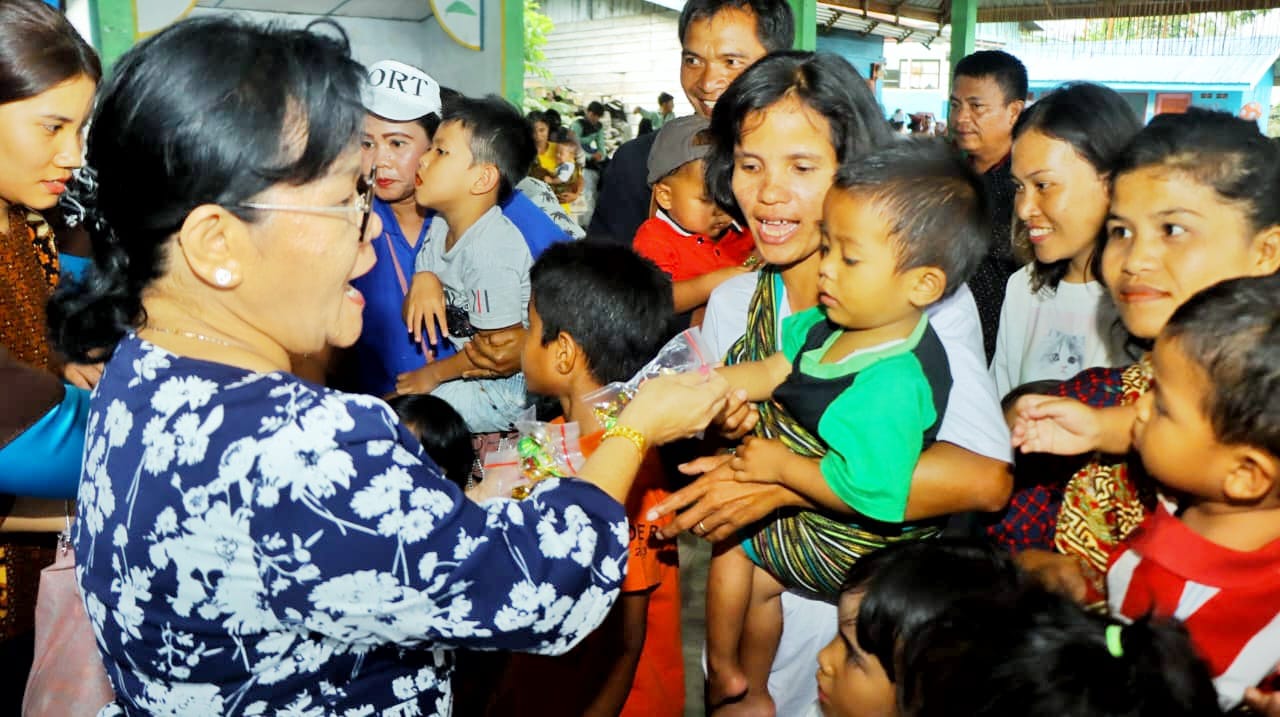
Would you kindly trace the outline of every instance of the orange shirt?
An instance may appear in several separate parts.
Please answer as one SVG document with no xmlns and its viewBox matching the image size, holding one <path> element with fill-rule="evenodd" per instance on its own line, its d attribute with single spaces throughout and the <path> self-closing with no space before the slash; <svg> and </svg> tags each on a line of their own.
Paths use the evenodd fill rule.
<svg viewBox="0 0 1280 717">
<path fill-rule="evenodd" d="M 648 510 L 669 495 L 665 473 L 656 451 L 649 451 L 639 469 L 625 506 L 631 532 L 630 553 L 622 588 L 623 593 L 647 593 L 646 635 L 630 691 L 620 715 L 624 717 L 682 717 L 684 709 L 684 674 L 680 616 L 680 596 L 677 547 L 675 540 L 658 540 L 657 529 L 674 519 L 672 515 L 651 524 L 643 519 Z M 617 649 L 606 632 L 597 630 L 566 654 L 556 657 L 513 653 L 496 685 L 492 686 L 485 712 L 489 717 L 537 717 L 581 714 L 605 677 L 603 669 L 611 666 Z M 589 457 L 601 443 L 603 430 L 579 438 L 582 455 Z"/>
<path fill-rule="evenodd" d="M 622 589 L 624 593 L 652 590 L 649 595 L 646 637 L 630 693 L 620 717 L 682 717 L 684 709 L 684 677 L 682 643 L 680 628 L 680 596 L 677 546 L 675 540 L 659 540 L 657 530 L 675 518 L 671 514 L 652 523 L 643 519 L 647 511 L 669 495 L 666 476 L 656 451 L 650 450 L 637 473 L 625 507 L 631 532 L 630 555 Z M 583 455 L 589 457 L 599 445 L 604 431 L 579 437 Z"/>
<path fill-rule="evenodd" d="M 722 268 L 737 266 L 744 262 L 754 249 L 753 239 L 748 231 L 731 227 L 717 240 L 706 236 L 688 233 L 675 225 L 662 211 L 657 215 L 645 221 L 638 230 L 633 241 L 633 247 L 636 252 L 652 261 L 675 281 L 689 280 Z"/>
</svg>

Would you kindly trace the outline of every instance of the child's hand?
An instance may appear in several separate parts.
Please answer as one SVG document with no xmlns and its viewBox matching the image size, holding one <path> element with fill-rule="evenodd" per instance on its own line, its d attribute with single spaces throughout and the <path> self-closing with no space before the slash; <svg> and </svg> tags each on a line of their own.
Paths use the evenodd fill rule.
<svg viewBox="0 0 1280 717">
<path fill-rule="evenodd" d="M 741 482 L 773 483 L 782 484 L 786 465 L 796 456 L 780 441 L 755 437 L 747 437 L 737 451 L 729 466 L 734 472 L 734 479 Z"/>
<path fill-rule="evenodd" d="M 1012 429 L 1012 445 L 1024 453 L 1047 453 L 1059 455 L 1078 455 L 1099 449 L 1102 427 L 1097 410 L 1075 399 L 1038 395 L 1029 395 L 1019 398 L 1014 407 L 1014 421 Z"/>
<path fill-rule="evenodd" d="M 752 430 L 758 422 L 759 414 L 753 403 L 746 400 L 747 395 L 746 391 L 739 389 L 729 393 L 725 407 L 714 423 L 719 426 L 722 435 L 731 440 L 735 440 L 744 436 Z"/>
<path fill-rule="evenodd" d="M 399 395 L 426 394 L 434 390 L 441 383 L 437 380 L 431 364 L 415 370 L 400 374 L 397 378 L 395 393 Z"/>
<path fill-rule="evenodd" d="M 436 326 L 439 326 L 444 336 L 448 336 L 448 327 L 445 309 L 446 305 L 443 287 L 438 277 L 432 272 L 418 272 L 414 275 L 403 306 L 403 316 L 409 331 L 416 343 L 422 339 L 421 328 L 425 324 L 430 345 L 436 344 L 438 339 Z"/>
<path fill-rule="evenodd" d="M 1274 692 L 1264 692 L 1255 687 L 1249 687 L 1244 694 L 1244 704 L 1257 713 L 1266 717 L 1280 717 L 1280 693 Z"/>
<path fill-rule="evenodd" d="M 86 364 L 78 363 L 68 363 L 64 368 L 64 377 L 67 382 L 77 387 L 88 390 L 92 390 L 100 380 L 104 367 L 103 363 Z"/>
</svg>

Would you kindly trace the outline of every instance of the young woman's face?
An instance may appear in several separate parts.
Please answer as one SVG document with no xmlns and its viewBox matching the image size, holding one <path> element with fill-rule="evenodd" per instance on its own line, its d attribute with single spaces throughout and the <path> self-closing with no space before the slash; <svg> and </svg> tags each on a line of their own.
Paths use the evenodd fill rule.
<svg viewBox="0 0 1280 717">
<path fill-rule="evenodd" d="M 533 135 L 536 143 L 540 146 L 545 146 L 549 138 L 549 127 L 545 121 L 537 121 L 533 123 Z"/>
<path fill-rule="evenodd" d="M 1105 220 L 1109 201 L 1106 179 L 1067 142 L 1032 129 L 1021 135 L 1013 145 L 1012 172 L 1016 189 L 1014 207 L 1017 218 L 1024 226 L 1037 259 L 1044 264 L 1073 259 L 1078 270 L 1084 268 Z"/>
<path fill-rule="evenodd" d="M 366 115 L 361 143 L 362 163 L 367 173 L 369 167 L 376 166 L 378 171 L 375 186 L 375 193 L 378 198 L 390 204 L 410 199 L 414 193 L 419 160 L 432 146 L 424 127 L 416 121 L 404 122 L 392 122 L 373 115 Z"/>
<path fill-rule="evenodd" d="M 747 222 L 763 259 L 772 265 L 787 266 L 807 259 L 818 250 L 824 199 L 834 180 L 837 160 L 827 119 L 796 100 L 789 97 L 744 118 L 735 151 L 732 187 L 737 202 Z"/>
<path fill-rule="evenodd" d="M 894 717 L 898 714 L 895 688 L 877 658 L 862 651 L 856 640 L 856 621 L 863 593 L 845 593 L 841 596 L 838 608 L 839 627 L 836 637 L 820 651 L 818 658 L 819 668 L 816 676 L 818 684 L 820 709 L 826 717 Z"/>
<path fill-rule="evenodd" d="M 1273 274 L 1280 265 L 1280 226 L 1254 231 L 1241 204 L 1228 202 L 1213 189 L 1185 173 L 1156 166 L 1126 172 L 1115 179 L 1109 218 L 1106 223 L 1107 240 L 1101 259 L 1101 272 L 1127 328 L 1135 337 L 1154 340 L 1177 307 L 1201 289 L 1230 278 Z"/>
<path fill-rule="evenodd" d="M 38 210 L 51 208 L 56 204 L 74 170 L 82 165 L 83 135 L 82 130 L 90 109 L 96 85 L 89 77 L 82 75 L 66 81 L 30 98 L 0 105 L 0 206 L 15 204 Z"/>
</svg>

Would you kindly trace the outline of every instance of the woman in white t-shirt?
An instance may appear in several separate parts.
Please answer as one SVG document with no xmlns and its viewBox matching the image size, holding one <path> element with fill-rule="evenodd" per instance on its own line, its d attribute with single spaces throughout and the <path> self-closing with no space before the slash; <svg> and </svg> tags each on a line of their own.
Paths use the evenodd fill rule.
<svg viewBox="0 0 1280 717">
<path fill-rule="evenodd" d="M 1052 91 L 1022 113 L 1013 131 L 1012 171 L 1015 187 L 1014 246 L 1035 259 L 1010 277 L 1000 319 L 997 343 L 991 367 L 1000 396 L 1031 380 L 1065 380 L 1090 367 L 1123 365 L 1131 360 L 1123 351 L 1126 337 L 1109 296 L 1091 267 L 1109 205 L 1109 165 L 1142 126 L 1124 99 L 1113 90 L 1091 83 L 1072 83 Z"/>
</svg>

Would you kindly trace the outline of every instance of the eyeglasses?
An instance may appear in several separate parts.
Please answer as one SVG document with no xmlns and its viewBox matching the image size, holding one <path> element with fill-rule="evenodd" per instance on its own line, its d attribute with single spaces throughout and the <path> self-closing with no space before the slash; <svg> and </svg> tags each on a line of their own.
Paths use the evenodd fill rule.
<svg viewBox="0 0 1280 717">
<path fill-rule="evenodd" d="M 377 170 L 375 165 L 366 177 L 361 177 L 357 183 L 357 195 L 355 203 L 335 206 L 309 206 L 248 202 L 244 202 L 237 205 L 246 208 L 268 211 L 288 211 L 304 213 L 331 214 L 346 214 L 359 213 L 361 217 L 359 223 L 359 241 L 364 242 L 372 210 L 372 202 Z"/>
</svg>

